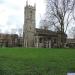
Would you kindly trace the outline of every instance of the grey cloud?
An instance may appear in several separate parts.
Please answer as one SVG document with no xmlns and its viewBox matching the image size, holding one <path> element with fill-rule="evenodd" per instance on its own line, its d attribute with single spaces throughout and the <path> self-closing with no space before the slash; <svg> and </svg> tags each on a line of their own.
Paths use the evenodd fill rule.
<svg viewBox="0 0 75 75">
<path fill-rule="evenodd" d="M 13 15 L 12 15 L 8 17 L 8 22 L 11 22 L 12 24 L 15 23 L 15 24 L 19 22 L 19 16 Z"/>
<path fill-rule="evenodd" d="M 0 0 L 0 4 L 1 4 L 5 3 L 5 0 Z"/>
<path fill-rule="evenodd" d="M 23 24 L 21 23 L 20 18 L 21 17 L 14 15 L 12 15 L 8 17 L 8 20 L 6 25 L 10 26 L 11 28 L 12 26 L 13 25 L 18 28 L 22 27 Z"/>
</svg>

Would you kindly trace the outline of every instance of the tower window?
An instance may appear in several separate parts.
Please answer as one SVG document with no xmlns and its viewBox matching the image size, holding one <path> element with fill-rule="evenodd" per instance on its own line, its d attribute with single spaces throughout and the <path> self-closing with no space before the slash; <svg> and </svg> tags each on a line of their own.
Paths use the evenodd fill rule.
<svg viewBox="0 0 75 75">
<path fill-rule="evenodd" d="M 32 11 L 30 11 L 30 16 L 32 19 Z"/>
<path fill-rule="evenodd" d="M 42 43 L 42 38 L 41 39 L 40 37 L 39 42 Z"/>
<path fill-rule="evenodd" d="M 31 26 L 30 29 L 31 31 Z"/>
<path fill-rule="evenodd" d="M 29 12 L 32 14 L 32 11 Z"/>
</svg>

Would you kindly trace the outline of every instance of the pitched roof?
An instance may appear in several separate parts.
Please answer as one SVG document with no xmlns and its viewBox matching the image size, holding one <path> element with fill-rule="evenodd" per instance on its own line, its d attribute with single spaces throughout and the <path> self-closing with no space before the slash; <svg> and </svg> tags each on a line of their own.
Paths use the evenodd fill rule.
<svg viewBox="0 0 75 75">
<path fill-rule="evenodd" d="M 50 36 L 51 35 L 55 35 L 56 37 L 57 34 L 58 33 L 50 30 L 40 29 L 36 28 L 36 35 L 43 35 L 44 36 L 45 35 Z"/>
</svg>

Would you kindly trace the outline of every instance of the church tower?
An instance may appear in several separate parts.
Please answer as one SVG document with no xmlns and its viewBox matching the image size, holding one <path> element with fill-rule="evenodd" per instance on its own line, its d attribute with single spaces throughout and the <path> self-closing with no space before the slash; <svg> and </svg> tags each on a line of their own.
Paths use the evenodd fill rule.
<svg viewBox="0 0 75 75">
<path fill-rule="evenodd" d="M 27 0 L 26 5 L 24 9 L 24 21 L 23 34 L 24 47 L 28 48 L 29 47 L 34 47 L 34 40 L 35 36 L 34 38 L 35 30 L 35 16 L 36 6 L 34 6 L 28 5 L 28 1 Z"/>
</svg>

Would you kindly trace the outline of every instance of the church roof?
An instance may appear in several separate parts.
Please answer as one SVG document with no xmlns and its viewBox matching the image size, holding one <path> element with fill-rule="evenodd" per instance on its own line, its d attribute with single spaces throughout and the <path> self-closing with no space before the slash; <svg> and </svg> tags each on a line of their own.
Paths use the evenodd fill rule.
<svg viewBox="0 0 75 75">
<path fill-rule="evenodd" d="M 54 35 L 55 37 L 57 34 L 58 33 L 50 30 L 40 29 L 36 28 L 36 35 L 37 35 L 41 36 L 39 35 L 46 36 L 44 35 L 49 36 L 53 35 L 52 36 Z"/>
</svg>

